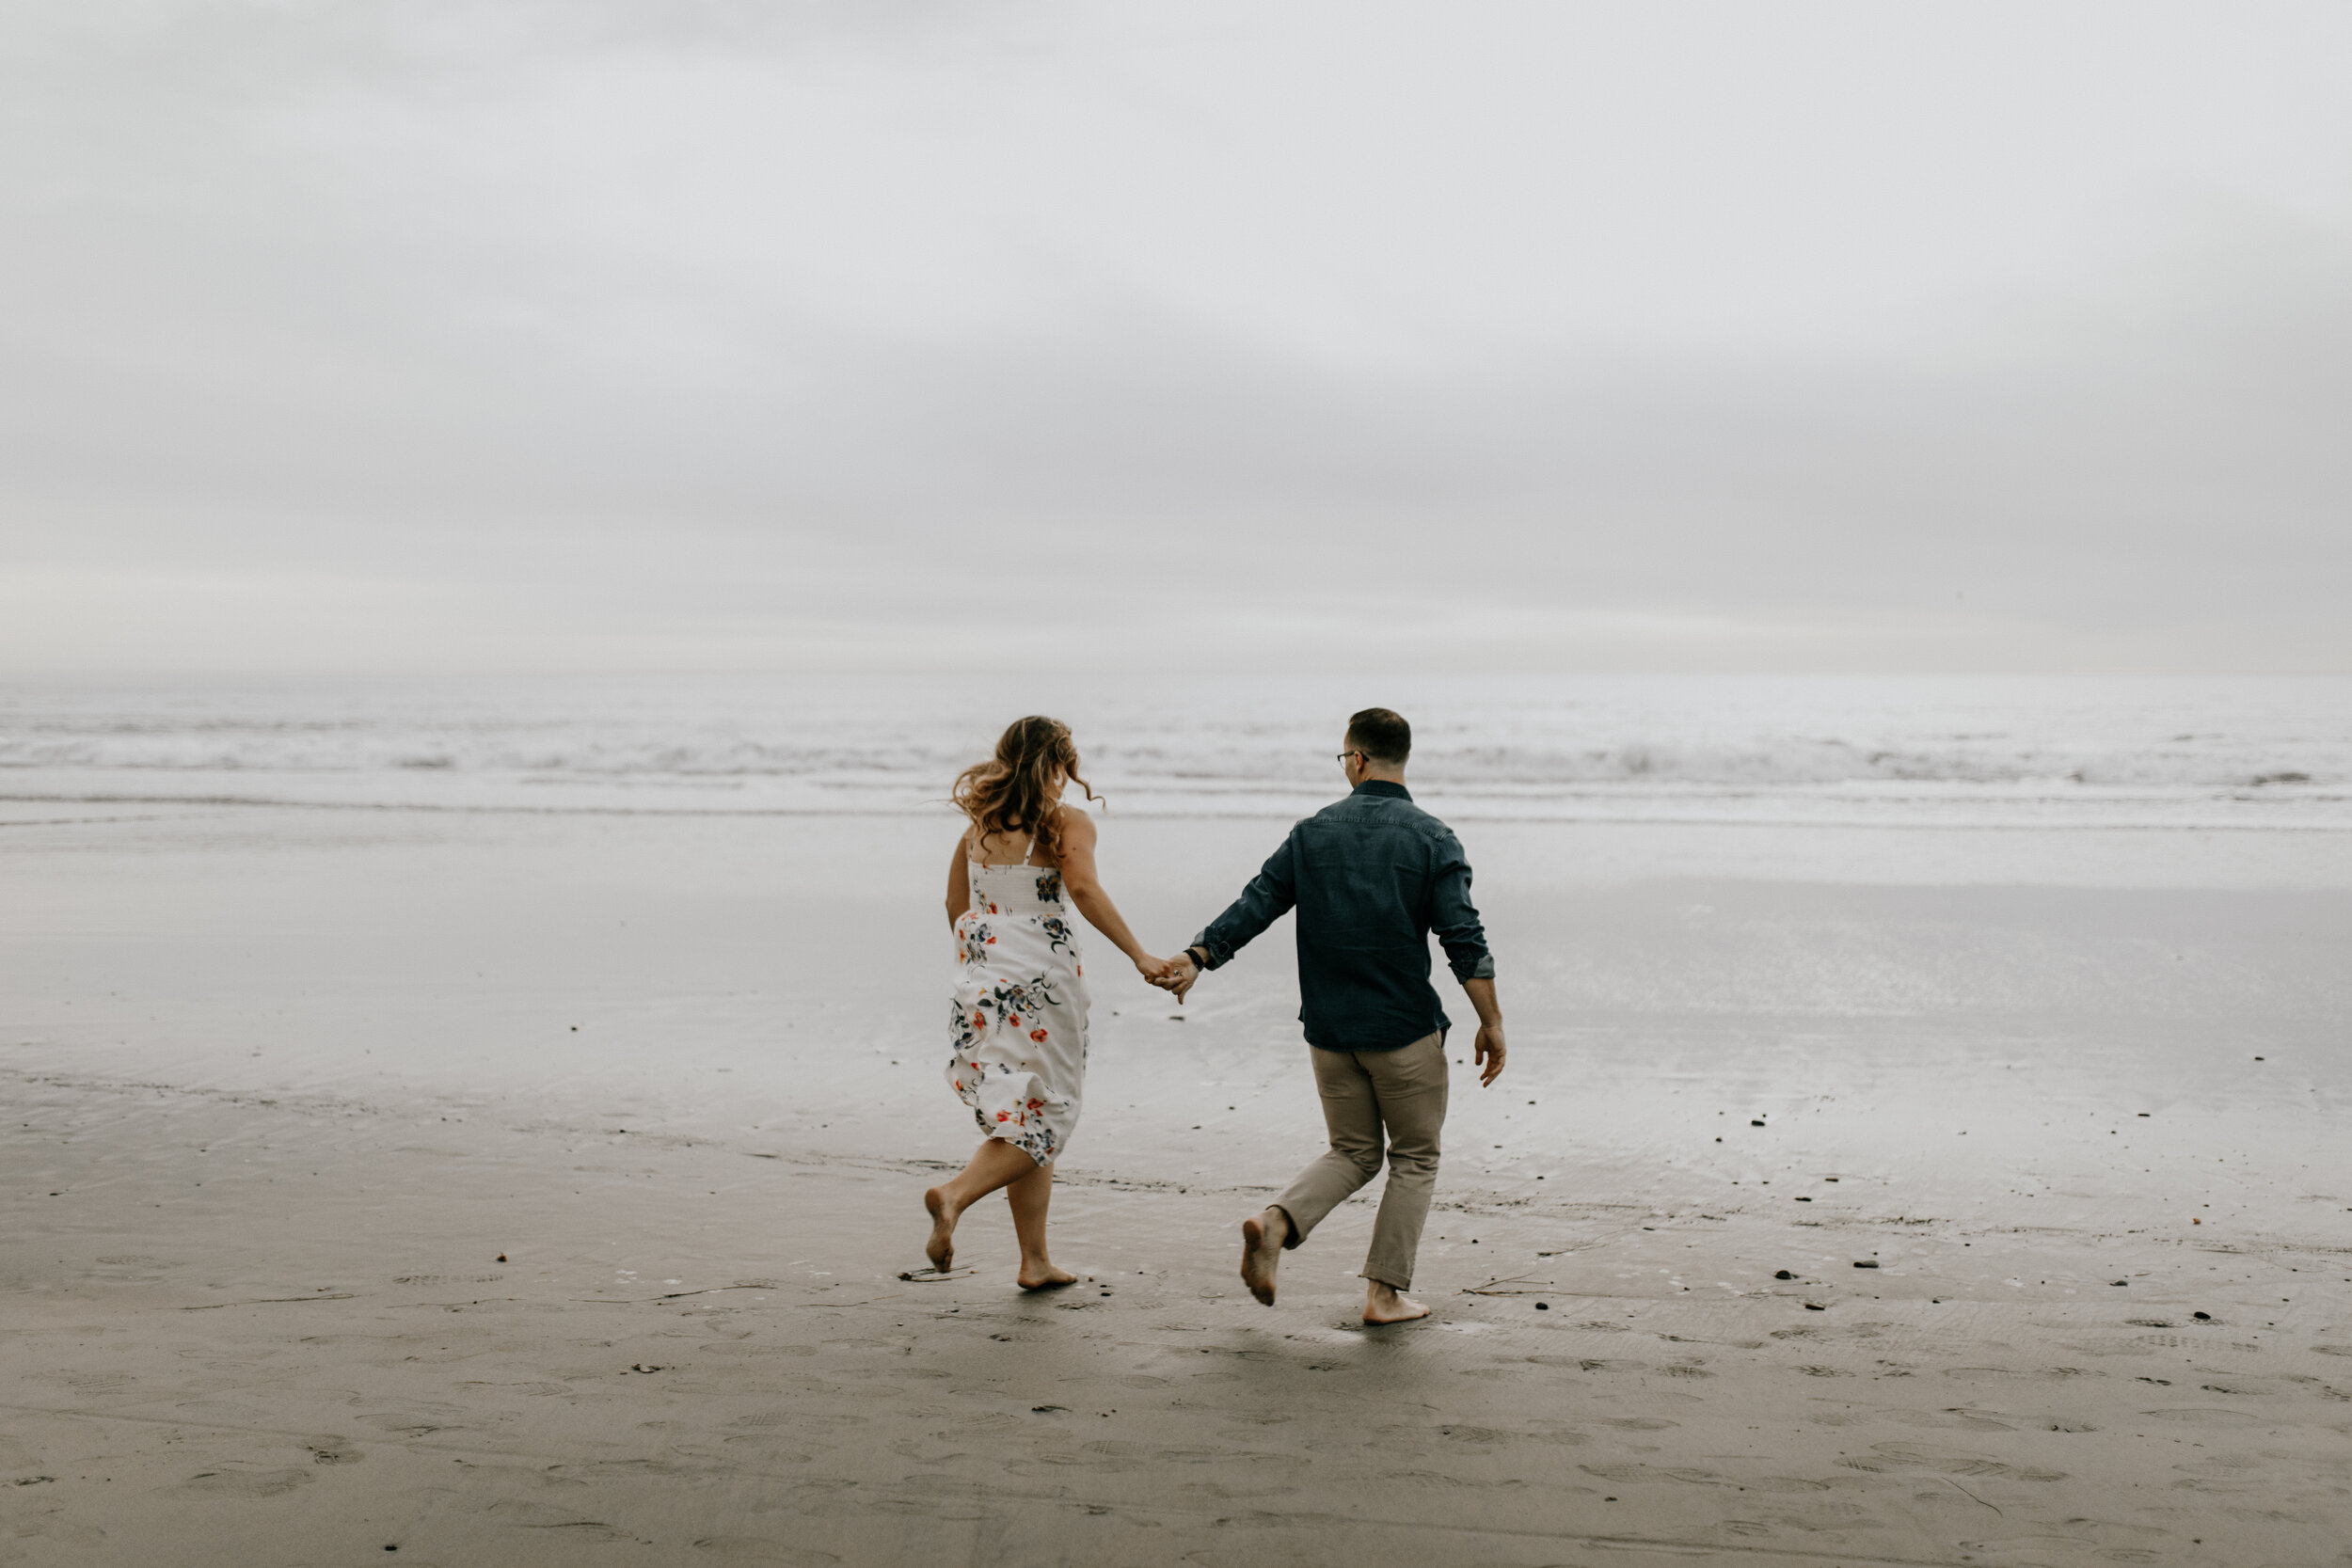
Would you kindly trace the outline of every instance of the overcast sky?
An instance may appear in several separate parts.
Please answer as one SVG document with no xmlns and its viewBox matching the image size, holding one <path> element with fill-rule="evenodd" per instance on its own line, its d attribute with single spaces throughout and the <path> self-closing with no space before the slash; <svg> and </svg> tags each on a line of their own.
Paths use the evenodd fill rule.
<svg viewBox="0 0 2352 1568">
<path fill-rule="evenodd" d="M 2352 12 L 2343 4 L 800 4 L 720 0 L 0 0 L 0 667 L 13 670 L 1138 667 L 2352 670 Z"/>
</svg>

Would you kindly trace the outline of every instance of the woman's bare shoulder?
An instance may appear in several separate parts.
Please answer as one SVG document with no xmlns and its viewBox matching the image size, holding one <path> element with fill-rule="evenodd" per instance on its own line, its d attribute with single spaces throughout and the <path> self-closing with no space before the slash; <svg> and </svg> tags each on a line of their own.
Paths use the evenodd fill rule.
<svg viewBox="0 0 2352 1568">
<path fill-rule="evenodd" d="M 1066 804 L 1056 807 L 1055 831 L 1057 841 L 1076 845 L 1092 845 L 1097 837 L 1096 824 L 1090 814 L 1081 809 L 1074 809 Z"/>
</svg>

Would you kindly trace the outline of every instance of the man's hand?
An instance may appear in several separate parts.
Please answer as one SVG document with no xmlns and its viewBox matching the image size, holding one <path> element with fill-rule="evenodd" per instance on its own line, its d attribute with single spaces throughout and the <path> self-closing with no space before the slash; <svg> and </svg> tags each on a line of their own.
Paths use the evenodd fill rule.
<svg viewBox="0 0 2352 1568">
<path fill-rule="evenodd" d="M 1499 1022 L 1491 1024 L 1482 1024 L 1476 1035 L 1473 1060 L 1481 1068 L 1480 1082 L 1482 1087 L 1490 1085 L 1503 1070 L 1506 1050 L 1502 1026 Z"/>
<path fill-rule="evenodd" d="M 1465 992 L 1480 1018 L 1473 1060 L 1482 1068 L 1480 1078 L 1481 1087 L 1489 1086 L 1502 1071 L 1506 1053 L 1502 1014 L 1492 976 L 1478 976 L 1462 980 Z"/>
</svg>

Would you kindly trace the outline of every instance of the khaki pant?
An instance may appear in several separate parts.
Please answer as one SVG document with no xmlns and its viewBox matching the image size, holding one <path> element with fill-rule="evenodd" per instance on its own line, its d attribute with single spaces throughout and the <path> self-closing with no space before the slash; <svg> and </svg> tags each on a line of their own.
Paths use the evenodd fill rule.
<svg viewBox="0 0 2352 1568">
<path fill-rule="evenodd" d="M 1353 1052 L 1309 1048 L 1331 1145 L 1328 1151 L 1306 1167 L 1274 1202 L 1292 1221 L 1286 1247 L 1298 1246 L 1325 1215 L 1379 1173 L 1385 1150 L 1390 1171 L 1375 1217 L 1373 1239 L 1361 1276 L 1401 1290 L 1408 1289 L 1439 1161 L 1439 1136 L 1447 1107 L 1448 1077 L 1442 1031 L 1398 1049 L 1382 1052 Z"/>
</svg>

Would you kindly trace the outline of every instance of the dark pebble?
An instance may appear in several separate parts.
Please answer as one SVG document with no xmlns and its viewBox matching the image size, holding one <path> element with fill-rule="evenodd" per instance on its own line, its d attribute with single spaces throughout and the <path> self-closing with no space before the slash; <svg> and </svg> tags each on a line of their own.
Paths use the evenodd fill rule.
<svg viewBox="0 0 2352 1568">
<path fill-rule="evenodd" d="M 1805 1310 L 1821 1311 L 1826 1310 L 1825 1307 L 1818 1304 L 1808 1303 L 1804 1303 Z"/>
<path fill-rule="evenodd" d="M 2195 1311 L 2192 1315 L 2195 1320 L 2202 1322 L 2212 1322 L 2210 1314 L 2202 1311 Z"/>
<path fill-rule="evenodd" d="M 1876 1269 L 1881 1266 L 1876 1259 L 1870 1260 L 1855 1260 L 1852 1266 L 1859 1269 Z"/>
<path fill-rule="evenodd" d="M 1758 1118 L 1752 1119 L 1750 1125 L 1754 1127 L 1763 1127 L 1767 1124 L 1763 1119 Z"/>
<path fill-rule="evenodd" d="M 1809 1202 L 1813 1201 L 1812 1197 L 1800 1196 L 1795 1198 L 1794 1201 L 1804 1202 Z"/>
<path fill-rule="evenodd" d="M 2115 1287 L 2128 1287 L 2128 1279 L 2120 1279 L 2110 1283 Z"/>
<path fill-rule="evenodd" d="M 1793 1273 L 1784 1269 L 1775 1272 L 1773 1277 L 1778 1280 L 1788 1281 L 1795 1278 Z"/>
<path fill-rule="evenodd" d="M 1538 1302 L 1535 1305 L 1535 1310 L 1549 1310 L 1548 1303 Z"/>
<path fill-rule="evenodd" d="M 508 1261 L 507 1256 L 503 1253 L 497 1255 L 496 1262 L 504 1263 Z"/>
</svg>

